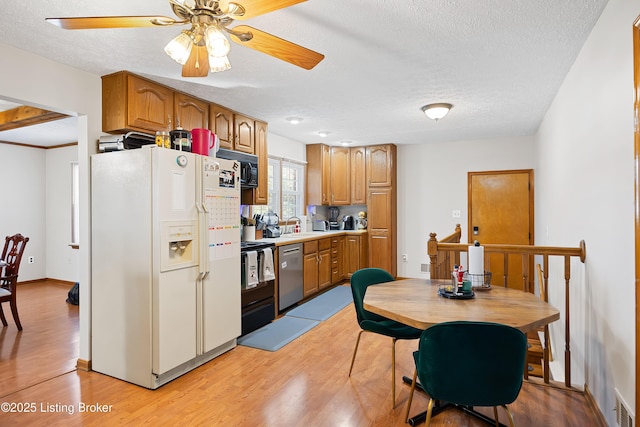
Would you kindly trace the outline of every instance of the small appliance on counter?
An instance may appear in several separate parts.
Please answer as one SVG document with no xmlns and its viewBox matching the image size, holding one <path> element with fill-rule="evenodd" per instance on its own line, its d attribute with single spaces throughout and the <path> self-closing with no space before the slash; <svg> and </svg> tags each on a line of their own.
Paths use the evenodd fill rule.
<svg viewBox="0 0 640 427">
<path fill-rule="evenodd" d="M 345 230 L 355 230 L 355 221 L 353 216 L 349 215 L 345 215 L 342 219 L 342 229 Z"/>
<path fill-rule="evenodd" d="M 313 221 L 313 231 L 329 231 L 329 222 L 325 220 L 317 220 Z"/>
<path fill-rule="evenodd" d="M 356 220 L 356 226 L 358 230 L 363 230 L 367 228 L 367 221 L 366 216 L 367 218 L 367 213 L 363 211 L 358 212 L 358 217 Z"/>
<path fill-rule="evenodd" d="M 332 230 L 340 230 L 340 224 L 338 220 L 339 214 L 339 208 L 334 206 L 331 206 L 328 208 L 329 212 L 329 229 Z"/>
<path fill-rule="evenodd" d="M 279 225 L 279 220 L 278 215 L 273 212 L 269 212 L 262 215 L 262 221 L 265 225 L 264 233 L 264 237 L 269 238 L 277 238 L 281 236 L 281 231 Z"/>
</svg>

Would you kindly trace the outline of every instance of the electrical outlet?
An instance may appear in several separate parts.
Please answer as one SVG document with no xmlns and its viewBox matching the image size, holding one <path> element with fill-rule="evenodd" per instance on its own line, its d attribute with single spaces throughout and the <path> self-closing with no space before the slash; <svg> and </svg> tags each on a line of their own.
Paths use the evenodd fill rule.
<svg viewBox="0 0 640 427">
<path fill-rule="evenodd" d="M 407 261 L 408 263 L 408 258 L 407 254 L 402 254 L 402 261 L 406 263 Z"/>
<path fill-rule="evenodd" d="M 459 210 L 452 210 L 452 218 L 461 218 L 461 211 Z"/>
<path fill-rule="evenodd" d="M 29 264 L 33 264 L 34 262 L 34 256 L 29 256 L 28 258 L 28 262 Z"/>
</svg>

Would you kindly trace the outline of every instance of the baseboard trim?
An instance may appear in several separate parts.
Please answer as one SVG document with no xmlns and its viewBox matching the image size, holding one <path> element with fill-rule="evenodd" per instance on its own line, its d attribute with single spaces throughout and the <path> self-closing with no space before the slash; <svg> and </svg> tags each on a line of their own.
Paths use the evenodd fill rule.
<svg viewBox="0 0 640 427">
<path fill-rule="evenodd" d="M 23 281 L 19 281 L 18 284 L 21 285 L 32 284 L 37 283 L 48 282 L 51 284 L 55 285 L 59 285 L 67 287 L 72 287 L 75 283 L 76 282 L 62 280 L 58 279 L 44 278 L 40 278 L 42 279 L 38 279 Z"/>
<path fill-rule="evenodd" d="M 597 422 L 598 426 L 603 427 L 607 427 L 608 424 L 596 401 L 591 393 L 587 384 L 585 384 L 584 389 L 584 394 L 586 398 L 587 403 L 592 410 L 595 415 Z"/>
<path fill-rule="evenodd" d="M 77 359 L 76 369 L 81 371 L 85 371 L 88 372 L 92 370 L 91 367 L 91 361 L 89 360 Z"/>
</svg>

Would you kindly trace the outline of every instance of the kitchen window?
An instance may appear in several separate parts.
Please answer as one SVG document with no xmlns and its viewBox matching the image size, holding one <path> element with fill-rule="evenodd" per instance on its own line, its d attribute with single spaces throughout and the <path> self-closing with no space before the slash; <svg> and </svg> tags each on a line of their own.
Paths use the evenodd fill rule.
<svg viewBox="0 0 640 427">
<path fill-rule="evenodd" d="M 268 205 L 253 206 L 253 214 L 260 214 L 272 211 L 278 214 L 281 221 L 294 216 L 299 217 L 303 215 L 304 211 L 305 179 L 305 167 L 303 163 L 281 158 L 274 158 L 270 157 L 268 163 Z"/>
</svg>

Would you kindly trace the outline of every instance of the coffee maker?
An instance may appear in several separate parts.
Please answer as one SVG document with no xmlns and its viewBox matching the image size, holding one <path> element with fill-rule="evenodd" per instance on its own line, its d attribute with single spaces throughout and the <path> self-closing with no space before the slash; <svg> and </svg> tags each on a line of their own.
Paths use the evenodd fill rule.
<svg viewBox="0 0 640 427">
<path fill-rule="evenodd" d="M 345 215 L 342 219 L 343 226 L 342 229 L 345 230 L 355 230 L 355 221 L 353 216 L 349 215 Z"/>
<path fill-rule="evenodd" d="M 339 214 L 339 208 L 334 206 L 331 206 L 328 208 L 329 212 L 329 229 L 332 230 L 340 230 L 340 223 L 338 222 Z"/>
</svg>

